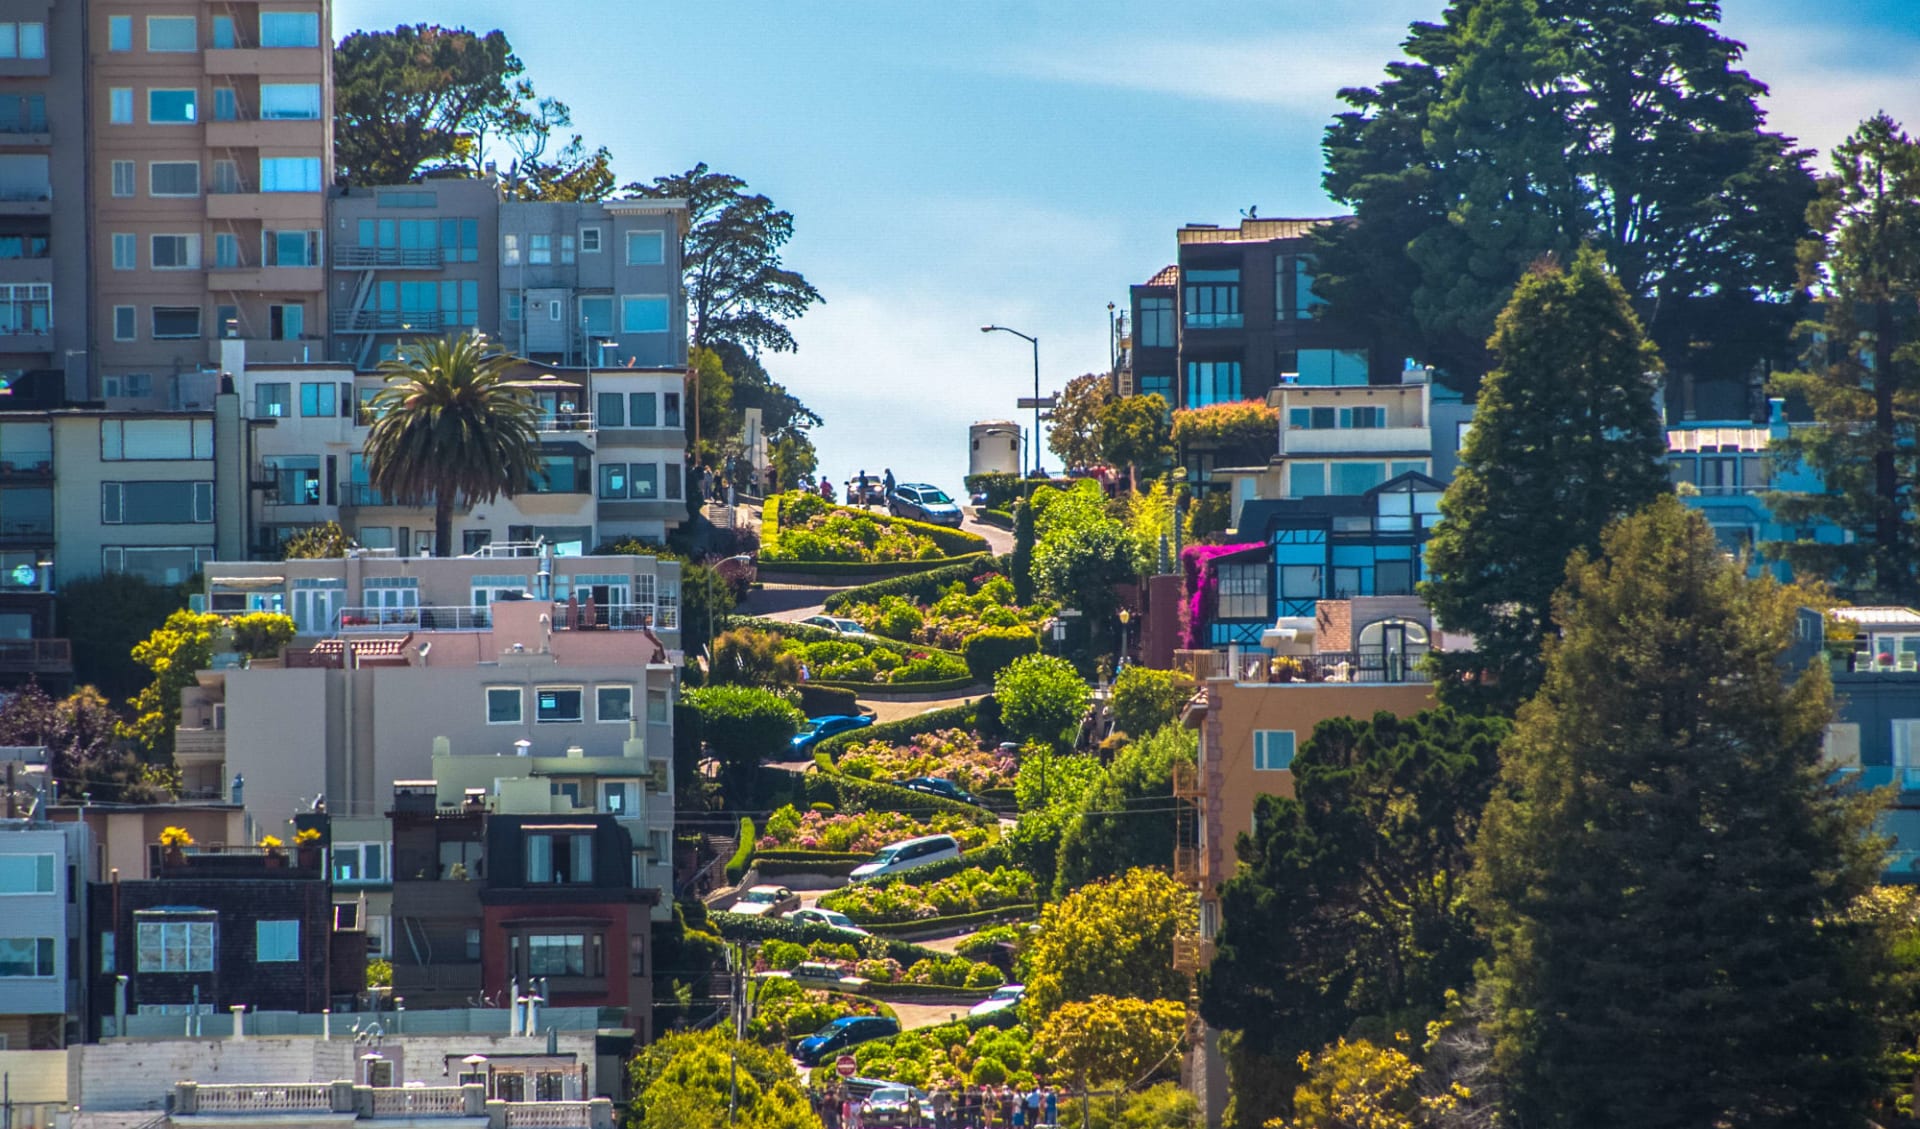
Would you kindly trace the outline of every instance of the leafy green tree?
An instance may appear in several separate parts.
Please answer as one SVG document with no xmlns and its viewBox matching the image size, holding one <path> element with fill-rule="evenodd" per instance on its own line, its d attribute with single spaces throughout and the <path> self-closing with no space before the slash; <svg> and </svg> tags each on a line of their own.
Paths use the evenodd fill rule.
<svg viewBox="0 0 1920 1129">
<path fill-rule="evenodd" d="M 1482 949 L 1467 902 L 1469 849 L 1493 780 L 1506 722 L 1439 709 L 1402 719 L 1384 711 L 1366 720 L 1340 717 L 1319 723 L 1293 763 L 1295 796 L 1259 796 L 1254 835 L 1240 839 L 1241 870 L 1221 890 L 1222 921 L 1216 957 L 1202 978 L 1202 1014 L 1213 1024 L 1241 1031 L 1249 1052 L 1286 1062 L 1318 1049 L 1363 1021 L 1389 1029 L 1417 1028 L 1443 1012 L 1448 991 L 1467 987 Z"/>
<path fill-rule="evenodd" d="M 1772 441 L 1769 452 L 1780 470 L 1801 464 L 1819 473 L 1825 491 L 1769 494 L 1768 503 L 1783 523 L 1804 527 L 1828 521 L 1854 536 L 1844 544 L 1799 540 L 1770 547 L 1803 574 L 1826 578 L 1861 598 L 1902 604 L 1920 598 L 1920 527 L 1909 498 L 1920 471 L 1916 434 L 1920 429 L 1920 147 L 1885 113 L 1865 121 L 1833 154 L 1833 167 L 1809 216 L 1822 237 L 1805 244 L 1806 280 L 1820 301 L 1821 321 L 1806 328 L 1810 347 L 1802 370 L 1775 375 L 1775 389 L 1808 404 L 1816 422 Z"/>
<path fill-rule="evenodd" d="M 737 1099 L 737 1118 L 732 1123 L 745 1129 L 821 1129 L 821 1121 L 812 1111 L 788 1055 L 752 1042 L 735 1041 L 727 1030 L 671 1033 L 645 1048 L 632 1060 L 629 1070 L 633 1097 L 627 1114 L 631 1129 L 705 1129 L 729 1123 L 729 1099 Z"/>
<path fill-rule="evenodd" d="M 356 544 L 337 521 L 330 520 L 324 523 L 302 529 L 281 545 L 282 558 L 286 560 L 344 558 Z"/>
<path fill-rule="evenodd" d="M 1538 264 L 1516 288 L 1491 343 L 1501 366 L 1487 377 L 1456 476 L 1439 503 L 1442 517 L 1427 548 L 1428 574 L 1421 592 L 1448 628 L 1473 634 L 1476 649 L 1441 656 L 1444 698 L 1510 712 L 1539 685 L 1542 641 L 1551 633 L 1550 601 L 1564 578 L 1569 553 L 1595 547 L 1605 524 L 1671 490 L 1664 467 L 1665 438 L 1653 401 L 1657 357 L 1642 335 L 1622 289 L 1596 252 L 1582 251 L 1568 270 Z"/>
<path fill-rule="evenodd" d="M 1738 66 L 1744 47 L 1718 33 L 1720 5 L 1712 0 L 1452 0 L 1438 22 L 1417 22 L 1381 84 L 1340 92 L 1349 107 L 1326 129 L 1324 188 L 1357 218 L 1318 231 L 1316 286 L 1332 320 L 1372 332 L 1387 351 L 1437 365 L 1454 385 L 1469 390 L 1490 365 L 1485 343 L 1509 291 L 1537 257 L 1591 244 L 1611 261 L 1652 337 L 1686 378 L 1738 380 L 1781 351 L 1794 318 L 1796 244 L 1813 184 L 1791 139 L 1764 129 L 1763 86 Z"/>
<path fill-rule="evenodd" d="M 799 681 L 800 661 L 794 654 L 782 651 L 780 638 L 770 633 L 742 628 L 723 633 L 714 640 L 710 684 L 748 686 L 778 691 Z"/>
<path fill-rule="evenodd" d="M 1104 461 L 1128 468 L 1130 485 L 1137 490 L 1140 479 L 1158 476 L 1170 466 L 1174 452 L 1172 441 L 1168 406 L 1164 398 L 1156 394 L 1118 398 L 1100 409 L 1097 419 L 1097 442 Z"/>
<path fill-rule="evenodd" d="M 1187 1011 L 1182 1003 L 1171 999 L 1153 1000 L 1097 995 L 1083 1001 L 1067 1001 L 1044 1015 L 1034 1036 L 1034 1047 L 1056 1073 L 1076 1087 L 1118 1085 L 1129 1087 L 1156 1075 L 1176 1074 L 1181 1061 L 1178 1052 L 1184 1041 Z"/>
<path fill-rule="evenodd" d="M 1035 516 L 1030 501 L 1022 500 L 1015 504 L 1014 519 L 1014 544 L 1009 565 L 1012 581 L 1015 587 L 1015 602 L 1021 606 L 1030 605 L 1034 599 L 1032 560 L 1036 536 Z"/>
<path fill-rule="evenodd" d="M 711 348 L 724 341 L 755 355 L 761 351 L 792 352 L 797 346 L 786 324 L 823 300 L 816 288 L 782 262 L 782 249 L 793 235 L 793 216 L 762 194 L 748 195 L 746 181 L 730 174 L 714 172 L 703 162 L 684 173 L 656 178 L 650 185 L 635 186 L 642 197 L 686 200 L 690 226 L 683 243 L 682 264 L 687 294 L 691 345 Z M 728 364 L 737 381 L 741 374 Z"/>
<path fill-rule="evenodd" d="M 1186 978 L 1171 967 L 1174 935 L 1195 922 L 1194 893 L 1158 870 L 1135 869 L 1109 880 L 1085 886 L 1043 909 L 1038 929 L 1023 952 L 1028 1014 L 1048 1017 L 1067 1001 L 1087 1001 L 1099 996 L 1151 1000 L 1183 998 Z"/>
<path fill-rule="evenodd" d="M 1134 868 L 1171 866 L 1176 827 L 1170 797 L 1174 763 L 1194 764 L 1198 734 L 1170 724 L 1126 746 L 1083 798 L 1060 839 L 1055 887 L 1057 896 L 1086 883 Z"/>
<path fill-rule="evenodd" d="M 1030 655 L 1015 659 L 995 676 L 994 695 L 1000 705 L 1002 722 L 1010 732 L 1023 739 L 1041 740 L 1060 747 L 1069 744 L 1091 701 L 1091 690 L 1069 662 L 1054 656 Z"/>
<path fill-rule="evenodd" d="M 720 459 L 727 440 L 737 435 L 740 414 L 734 409 L 732 398 L 733 382 L 720 355 L 710 349 L 696 347 L 689 352 L 690 385 L 686 399 L 695 407 L 686 414 L 685 422 L 689 444 L 697 443 L 696 452 L 702 461 L 712 463 Z"/>
<path fill-rule="evenodd" d="M 1177 719 L 1181 710 L 1194 693 L 1195 684 L 1192 678 L 1180 672 L 1158 670 L 1141 666 L 1128 666 L 1116 676 L 1112 687 L 1111 707 L 1116 730 L 1144 740 Z"/>
<path fill-rule="evenodd" d="M 736 686 L 714 686 L 684 691 L 681 699 L 699 712 L 699 730 L 720 762 L 722 787 L 730 807 L 752 807 L 756 797 L 760 762 L 784 754 L 805 716 L 781 695 L 760 687 Z"/>
<path fill-rule="evenodd" d="M 92 686 L 83 686 L 65 699 L 52 699 L 35 683 L 26 684 L 0 703 L 0 746 L 42 746 L 48 749 L 51 774 L 60 787 L 62 797 L 72 803 L 85 794 L 99 802 L 159 802 L 172 797 L 143 774 L 139 760 L 118 739 L 118 718 L 107 700 Z"/>
<path fill-rule="evenodd" d="M 352 186 L 403 184 L 432 169 L 464 163 L 471 139 L 513 121 L 532 89 L 523 78 L 525 68 L 500 30 L 482 34 L 421 23 L 388 31 L 356 32 L 341 39 L 333 54 L 336 169 Z"/>
<path fill-rule="evenodd" d="M 729 434 L 738 436 L 744 427 L 744 411 L 751 408 L 760 409 L 764 434 L 776 451 L 785 443 L 788 449 L 779 456 L 784 466 L 797 467 L 818 461 L 809 431 L 821 425 L 822 419 L 768 373 L 757 354 L 748 346 L 732 341 L 715 341 L 712 345 L 713 354 L 720 359 L 730 381 L 732 412 Z"/>
<path fill-rule="evenodd" d="M 142 745 L 148 761 L 165 767 L 172 764 L 176 728 L 180 719 L 180 691 L 193 684 L 199 671 L 210 668 L 217 644 L 223 641 L 256 658 L 275 653 L 295 633 L 291 618 L 277 613 L 252 613 L 227 619 L 217 614 L 177 611 L 132 650 L 132 660 L 152 673 L 152 681 L 129 700 L 133 718 L 118 724 L 117 735 Z"/>
<path fill-rule="evenodd" d="M 76 683 L 96 685 L 110 700 L 123 700 L 137 693 L 149 673 L 131 657 L 134 647 L 163 625 L 171 614 L 189 607 L 187 585 L 159 585 L 130 573 L 106 573 L 62 583 L 56 602 L 57 619 L 72 648 Z"/>
<path fill-rule="evenodd" d="M 1823 665 L 1796 673 L 1785 666 L 1798 601 L 1792 589 L 1748 577 L 1725 554 L 1705 519 L 1669 496 L 1608 530 L 1598 558 L 1577 555 L 1555 610 L 1562 636 L 1550 642 L 1541 692 L 1521 710 L 1476 842 L 1475 898 L 1494 952 L 1483 986 L 1492 995 L 1495 1061 L 1520 1124 L 1547 1126 L 1860 1125 L 1883 1052 L 1873 996 L 1880 969 L 1871 929 L 1850 911 L 1876 878 L 1883 853 L 1868 833 L 1877 800 L 1830 785 L 1822 747 L 1833 704 Z"/>
<path fill-rule="evenodd" d="M 1087 373 L 1070 379 L 1062 391 L 1056 394 L 1056 405 L 1049 415 L 1048 446 L 1068 468 L 1090 466 L 1102 461 L 1102 447 L 1098 438 L 1099 415 L 1114 399 L 1112 378 L 1105 374 Z"/>
<path fill-rule="evenodd" d="M 452 517 L 456 502 L 491 502 L 504 493 L 508 498 L 526 488 L 540 468 L 534 406 L 529 397 L 510 383 L 512 358 L 489 345 L 479 333 L 450 338 L 419 338 L 402 343 L 396 357 L 379 365 L 385 383 L 370 405 L 375 417 L 366 440 L 366 456 L 371 484 L 400 506 L 434 505 L 435 555 L 445 557 L 453 554 Z"/>
</svg>

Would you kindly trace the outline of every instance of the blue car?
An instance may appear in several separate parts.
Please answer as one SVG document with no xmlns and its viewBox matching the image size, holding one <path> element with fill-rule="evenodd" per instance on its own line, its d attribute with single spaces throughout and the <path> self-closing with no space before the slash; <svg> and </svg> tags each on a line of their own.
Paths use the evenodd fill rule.
<svg viewBox="0 0 1920 1129">
<path fill-rule="evenodd" d="M 808 720 L 791 740 L 791 753 L 800 756 L 808 755 L 816 744 L 834 736 L 873 725 L 873 717 L 864 716 L 830 715 Z"/>
<path fill-rule="evenodd" d="M 843 1017 L 830 1022 L 795 1046 L 794 1055 L 802 1063 L 809 1066 L 818 1065 L 822 1060 L 865 1042 L 897 1035 L 900 1029 L 897 1020 L 880 1016 L 856 1016 Z"/>
<path fill-rule="evenodd" d="M 937 487 L 922 483 L 899 485 L 887 499 L 889 510 L 894 516 L 956 528 L 962 524 L 963 512 L 951 497 Z"/>
</svg>

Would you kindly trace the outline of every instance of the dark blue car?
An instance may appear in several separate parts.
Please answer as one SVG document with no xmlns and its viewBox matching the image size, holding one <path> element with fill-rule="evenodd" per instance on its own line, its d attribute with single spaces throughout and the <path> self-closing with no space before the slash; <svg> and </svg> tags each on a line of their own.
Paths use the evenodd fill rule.
<svg viewBox="0 0 1920 1129">
<path fill-rule="evenodd" d="M 791 750 L 794 755 L 802 757 L 808 755 L 816 744 L 831 737 L 872 725 L 874 718 L 865 716 L 830 715 L 807 720 L 791 742 Z"/>
<path fill-rule="evenodd" d="M 846 1016 L 829 1023 L 796 1045 L 794 1055 L 805 1065 L 812 1066 L 853 1046 L 876 1039 L 891 1037 L 899 1033 L 899 1023 L 891 1018 L 879 1016 Z"/>
</svg>

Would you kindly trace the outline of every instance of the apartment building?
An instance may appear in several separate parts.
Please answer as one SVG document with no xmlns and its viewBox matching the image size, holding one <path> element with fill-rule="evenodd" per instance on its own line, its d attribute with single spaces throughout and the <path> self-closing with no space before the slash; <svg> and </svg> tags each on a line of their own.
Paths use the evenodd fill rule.
<svg viewBox="0 0 1920 1129">
<path fill-rule="evenodd" d="M 8 911 L 0 939 L 0 1050 L 40 1050 L 60 1048 L 83 1040 L 81 1021 L 87 1004 L 84 946 L 88 935 L 84 892 L 90 851 L 88 831 L 84 825 L 48 823 L 44 809 L 22 810 L 9 798 L 7 817 L 0 820 L 0 903 Z"/>
<path fill-rule="evenodd" d="M 81 4 L 29 0 L 0 6 L 0 389 L 9 389 L 31 378 L 47 379 L 70 395 L 84 396 L 87 354 L 88 262 L 85 65 Z"/>
<path fill-rule="evenodd" d="M 330 7 L 325 0 L 289 0 L 283 3 L 119 0 L 85 5 L 87 24 L 92 302 L 93 394 L 118 407 L 188 408 L 209 388 L 217 339 L 240 338 L 258 343 L 259 355 L 285 360 L 318 360 L 324 357 L 326 192 L 333 175 Z"/>
<path fill-rule="evenodd" d="M 499 318 L 499 187 L 491 177 L 468 179 L 445 177 L 407 185 L 336 189 L 329 200 L 331 247 L 330 259 L 331 359 L 365 372 L 392 356 L 398 343 L 410 336 L 476 329 L 497 337 Z"/>
<path fill-rule="evenodd" d="M 688 218 L 685 200 L 629 200 L 588 203 L 505 202 L 500 206 L 499 233 L 500 337 L 509 349 L 530 359 L 571 366 L 685 369 L 687 346 L 680 249 Z"/>
</svg>

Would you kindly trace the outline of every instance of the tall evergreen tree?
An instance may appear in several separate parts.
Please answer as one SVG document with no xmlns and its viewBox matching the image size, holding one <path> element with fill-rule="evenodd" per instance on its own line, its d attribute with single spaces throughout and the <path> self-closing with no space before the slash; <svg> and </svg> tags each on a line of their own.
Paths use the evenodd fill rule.
<svg viewBox="0 0 1920 1129">
<path fill-rule="evenodd" d="M 1326 190 L 1360 220 L 1320 231 L 1318 290 L 1330 301 L 1328 316 L 1375 331 L 1384 345 L 1437 365 L 1455 385 L 1470 390 L 1491 363 L 1484 346 L 1506 293 L 1534 258 L 1591 243 L 1612 261 L 1652 337 L 1683 375 L 1705 379 L 1742 378 L 1784 350 L 1796 293 L 1794 251 L 1814 185 L 1792 140 L 1766 130 L 1758 102 L 1766 88 L 1737 67 L 1745 47 L 1718 34 L 1719 5 L 1711 0 L 1452 0 L 1437 23 L 1417 22 L 1380 86 L 1341 91 L 1349 107 L 1325 132 Z"/>
<path fill-rule="evenodd" d="M 1555 610 L 1563 635 L 1550 643 L 1543 689 L 1521 711 L 1476 843 L 1475 898 L 1495 952 L 1488 977 L 1498 1066 L 1518 1123 L 1552 1129 L 1859 1125 L 1873 1082 L 1880 1042 L 1872 1010 L 1873 929 L 1848 912 L 1879 871 L 1880 852 L 1867 835 L 1874 798 L 1843 796 L 1826 778 L 1821 753 L 1832 693 L 1823 668 L 1792 672 L 1783 665 L 1797 601 L 1771 580 L 1749 580 L 1723 552 L 1705 519 L 1670 496 L 1613 526 L 1603 538 L 1601 558 L 1576 557 Z"/>
<path fill-rule="evenodd" d="M 1911 494 L 1920 475 L 1920 236 L 1920 146 L 1883 113 L 1867 121 L 1833 153 L 1833 168 L 1809 217 L 1823 237 L 1805 244 L 1806 281 L 1820 301 L 1821 321 L 1805 327 L 1810 348 L 1804 369 L 1775 376 L 1776 390 L 1805 400 L 1817 421 L 1771 444 L 1777 467 L 1804 466 L 1820 474 L 1825 493 L 1774 493 L 1768 501 L 1782 521 L 1801 527 L 1828 521 L 1855 535 L 1844 545 L 1807 540 L 1784 543 L 1774 550 L 1799 569 L 1833 581 L 1856 595 L 1904 604 L 1920 597 L 1920 522 L 1916 520 Z"/>
<path fill-rule="evenodd" d="M 1442 623 L 1475 636 L 1476 650 L 1437 656 L 1446 675 L 1442 695 L 1452 702 L 1510 711 L 1534 691 L 1540 677 L 1542 640 L 1551 632 L 1550 605 L 1574 550 L 1592 550 L 1607 523 L 1669 490 L 1664 464 L 1665 440 L 1653 403 L 1656 352 L 1643 336 L 1624 292 L 1597 252 L 1582 250 L 1569 270 L 1541 264 L 1517 286 L 1490 343 L 1501 365 L 1486 380 L 1457 474 L 1441 500 L 1442 517 L 1428 546 L 1429 579 L 1421 588 Z"/>
</svg>

